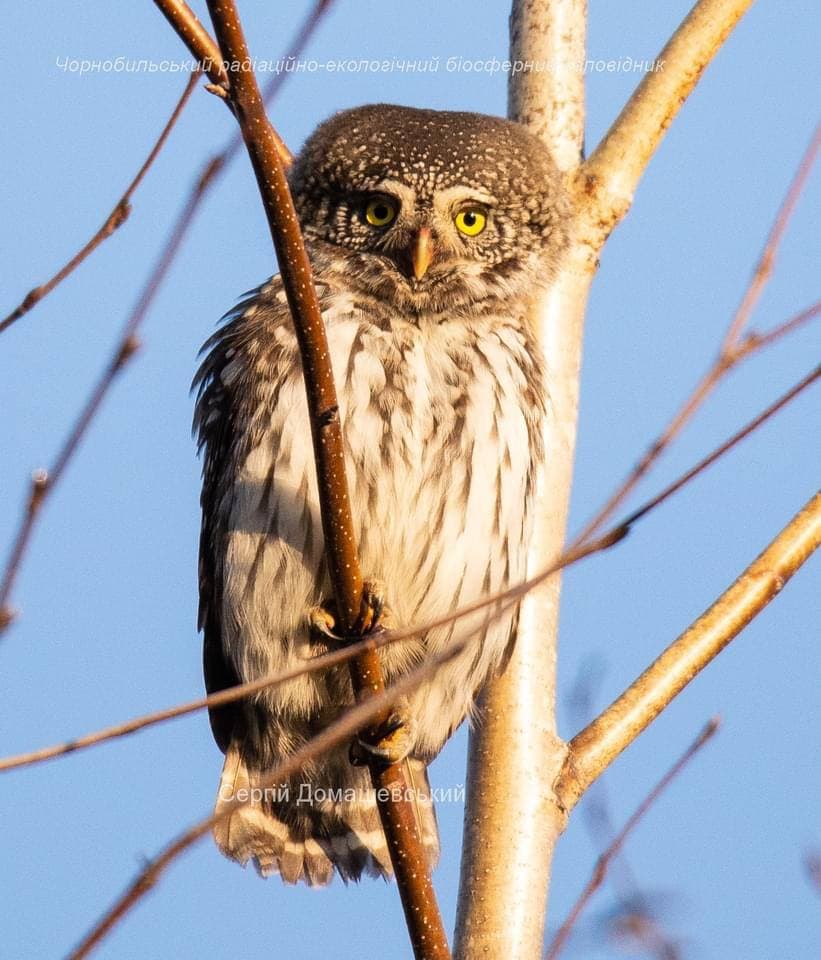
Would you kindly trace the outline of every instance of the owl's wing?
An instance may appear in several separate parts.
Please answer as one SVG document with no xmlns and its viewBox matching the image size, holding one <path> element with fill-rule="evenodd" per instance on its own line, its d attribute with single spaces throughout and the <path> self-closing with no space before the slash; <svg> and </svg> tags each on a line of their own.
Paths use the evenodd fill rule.
<svg viewBox="0 0 821 960">
<path fill-rule="evenodd" d="M 246 364 L 248 342 L 258 332 L 262 313 L 268 322 L 287 322 L 287 308 L 281 295 L 281 284 L 278 277 L 250 294 L 224 318 L 224 324 L 202 347 L 203 361 L 193 380 L 192 389 L 197 391 L 193 428 L 198 440 L 198 450 L 204 454 L 201 500 L 202 515 L 199 549 L 199 627 L 203 632 L 203 665 L 206 690 L 210 694 L 241 683 L 240 678 L 224 651 L 222 632 L 222 593 L 227 534 L 235 472 L 244 455 L 253 413 L 242 406 L 249 403 L 248 381 L 242 375 L 222 376 L 228 364 Z M 223 752 L 227 750 L 236 726 L 242 720 L 242 712 L 235 703 L 208 710 L 214 739 Z"/>
</svg>

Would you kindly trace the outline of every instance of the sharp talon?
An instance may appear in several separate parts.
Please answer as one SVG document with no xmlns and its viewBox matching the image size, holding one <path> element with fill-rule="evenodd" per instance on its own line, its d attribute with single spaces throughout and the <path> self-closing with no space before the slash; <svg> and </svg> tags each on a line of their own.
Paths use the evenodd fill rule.
<svg viewBox="0 0 821 960">
<path fill-rule="evenodd" d="M 334 630 L 336 623 L 334 615 L 324 606 L 317 606 L 310 609 L 307 616 L 310 632 L 315 639 L 323 639 L 338 642 L 340 638 L 335 635 Z"/>
</svg>

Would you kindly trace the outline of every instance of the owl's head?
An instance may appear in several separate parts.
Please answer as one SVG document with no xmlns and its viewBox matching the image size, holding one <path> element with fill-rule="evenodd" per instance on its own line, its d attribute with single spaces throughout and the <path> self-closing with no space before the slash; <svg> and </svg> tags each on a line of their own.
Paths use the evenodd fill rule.
<svg viewBox="0 0 821 960">
<path fill-rule="evenodd" d="M 543 144 L 521 126 L 502 119 L 473 113 L 436 111 L 389 105 L 372 105 L 341 112 L 322 124 L 307 141 L 294 166 L 290 184 L 307 242 L 341 258 L 350 288 L 414 312 L 475 308 L 483 302 L 524 294 L 548 278 L 566 243 L 567 202 L 559 173 Z"/>
</svg>

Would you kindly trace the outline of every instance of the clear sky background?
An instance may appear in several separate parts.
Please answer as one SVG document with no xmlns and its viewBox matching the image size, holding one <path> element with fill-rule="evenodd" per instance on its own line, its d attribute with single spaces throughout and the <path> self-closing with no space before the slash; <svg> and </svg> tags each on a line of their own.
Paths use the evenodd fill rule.
<svg viewBox="0 0 821 960">
<path fill-rule="evenodd" d="M 208 202 L 145 324 L 143 349 L 116 386 L 40 523 L 13 598 L 21 617 L 1 642 L 0 750 L 5 754 L 43 745 L 196 696 L 201 692 L 200 642 L 195 629 L 199 467 L 189 433 L 192 405 L 188 390 L 198 347 L 236 296 L 275 271 L 270 244 L 248 162 L 241 156 Z M 658 431 L 711 360 L 818 114 L 818 7 L 809 0 L 760 0 L 737 29 L 675 122 L 640 186 L 634 207 L 604 251 L 589 310 L 572 526 L 583 524 Z M 644 821 L 627 847 L 630 868 L 690 957 L 808 958 L 821 947 L 821 905 L 801 866 L 806 851 L 821 847 L 818 557 L 612 768 L 605 781 L 610 810 L 619 825 L 711 715 L 721 713 L 724 729 Z M 180 73 L 74 74 L 58 69 L 57 58 L 183 58 L 182 47 L 152 4 L 50 4 L 7 4 L 3 103 L 1 313 L 62 264 L 104 219 L 154 139 L 185 82 Z M 561 731 L 569 737 L 582 721 L 565 702 L 582 674 L 600 710 L 729 583 L 818 488 L 820 419 L 817 386 L 641 526 L 617 550 L 571 570 L 565 579 L 560 652 Z M 163 842 L 211 809 L 221 761 L 203 714 L 95 750 L 3 776 L 0 785 L 3 958 L 62 957 Z M 233 132 L 231 116 L 216 100 L 199 92 L 137 197 L 131 220 L 62 287 L 0 339 L 0 541 L 4 556 L 20 514 L 30 470 L 49 462 L 97 376 L 202 158 Z M 396 890 L 378 881 L 320 891 L 286 888 L 228 863 L 207 840 L 182 859 L 98 951 L 105 958 L 406 957 L 409 952 Z M 308 50 L 315 59 L 440 57 L 438 73 L 293 75 L 273 110 L 274 123 L 294 149 L 320 120 L 339 108 L 378 101 L 504 114 L 504 76 L 446 71 L 447 57 L 505 59 L 507 3 L 359 4 L 338 0 Z M 727 379 L 643 489 L 657 490 L 797 381 L 819 358 L 818 324 L 755 358 Z M 814 175 L 755 318 L 756 327 L 773 326 L 818 297 L 821 177 Z M 688 8 L 686 0 L 617 4 L 590 0 L 590 58 L 652 59 Z M 587 878 L 599 849 L 577 814 L 559 845 L 551 897 L 551 926 L 562 919 Z M 277 59 L 308 6 L 245 0 L 241 5 L 253 52 Z M 637 74 L 595 73 L 588 78 L 588 145 L 595 145 L 638 80 Z M 462 808 L 450 803 L 439 808 L 444 853 L 435 880 L 449 930 L 455 914 Z M 599 896 L 567 955 L 600 960 L 619 954 L 595 933 L 613 903 L 612 888 Z M 463 783 L 466 736 L 462 730 L 434 766 L 431 779 L 441 788 Z"/>
</svg>

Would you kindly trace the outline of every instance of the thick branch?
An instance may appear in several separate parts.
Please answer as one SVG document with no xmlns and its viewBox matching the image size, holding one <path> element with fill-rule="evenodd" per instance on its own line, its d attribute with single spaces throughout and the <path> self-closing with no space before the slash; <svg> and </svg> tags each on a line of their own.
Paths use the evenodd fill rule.
<svg viewBox="0 0 821 960">
<path fill-rule="evenodd" d="M 821 544 L 821 494 L 816 494 L 777 537 L 704 614 L 700 617 L 608 708 L 570 742 L 568 756 L 557 782 L 557 791 L 566 811 L 570 810 L 584 792 L 676 696 L 780 591 L 788 580 Z"/>
<path fill-rule="evenodd" d="M 549 576 L 521 604 L 515 650 L 502 676 L 490 682 L 482 695 L 480 719 L 470 737 L 467 804 L 454 954 L 463 960 L 528 960 L 541 956 L 553 846 L 564 825 L 563 813 L 552 795 L 551 785 L 564 759 L 564 747 L 555 727 L 555 692 L 560 576 Z M 531 317 L 546 361 L 545 375 L 550 394 L 550 412 L 542 429 L 547 461 L 540 474 L 534 511 L 536 522 L 528 557 L 528 575 L 550 568 L 562 552 L 573 468 L 584 313 L 592 273 L 590 262 L 574 247 Z M 510 60 L 537 62 L 548 69 L 512 73 L 508 98 L 510 118 L 526 124 L 543 141 L 563 171 L 573 172 L 580 156 L 584 119 L 583 76 L 577 66 L 585 57 L 586 3 L 582 0 L 514 0 L 510 23 Z"/>
<path fill-rule="evenodd" d="M 602 141 L 580 170 L 577 182 L 580 205 L 584 212 L 586 222 L 585 239 L 596 250 L 602 245 L 613 228 L 628 211 L 641 176 L 670 124 L 698 82 L 702 74 L 753 0 L 699 0 L 658 56 L 659 69 L 646 75 Z"/>
</svg>

